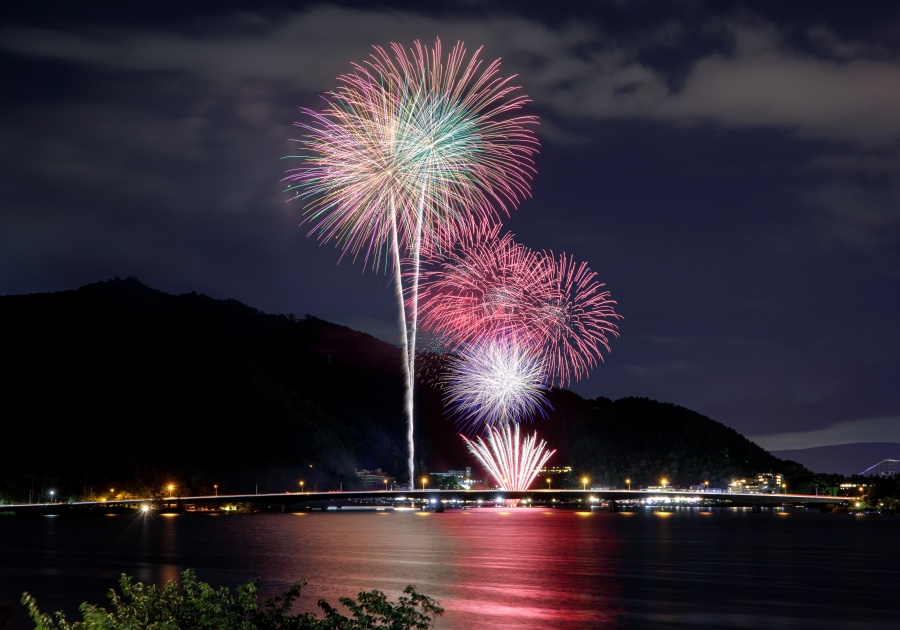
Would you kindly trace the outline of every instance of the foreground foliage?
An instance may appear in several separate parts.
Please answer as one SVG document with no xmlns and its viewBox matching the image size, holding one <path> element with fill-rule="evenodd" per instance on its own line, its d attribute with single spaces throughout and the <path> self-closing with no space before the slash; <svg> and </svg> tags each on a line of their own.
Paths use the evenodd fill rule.
<svg viewBox="0 0 900 630">
<path fill-rule="evenodd" d="M 137 582 L 123 574 L 119 582 L 120 594 L 113 588 L 109 593 L 111 611 L 88 603 L 80 605 L 81 621 L 69 622 L 61 611 L 50 615 L 39 610 L 36 600 L 27 592 L 21 598 L 38 630 L 232 630 L 346 630 L 357 629 L 380 630 L 427 630 L 444 611 L 438 602 L 408 586 L 396 602 L 390 602 L 382 591 L 359 592 L 357 599 L 343 597 L 338 600 L 351 616 L 346 616 L 322 599 L 317 603 L 325 615 L 321 618 L 310 612 L 292 614 L 291 607 L 306 582 L 296 582 L 285 594 L 258 604 L 258 579 L 239 586 L 234 594 L 225 586 L 218 589 L 198 580 L 194 571 L 189 569 L 182 573 L 180 584 L 170 581 L 162 588 Z"/>
</svg>

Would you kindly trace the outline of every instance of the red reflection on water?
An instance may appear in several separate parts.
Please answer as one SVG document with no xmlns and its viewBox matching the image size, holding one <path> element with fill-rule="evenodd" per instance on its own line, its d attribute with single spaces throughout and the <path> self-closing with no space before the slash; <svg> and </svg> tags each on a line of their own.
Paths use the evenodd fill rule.
<svg viewBox="0 0 900 630">
<path fill-rule="evenodd" d="M 456 527 L 455 519 L 442 519 L 441 535 L 453 537 L 457 554 L 447 565 L 452 585 L 450 597 L 443 596 L 441 603 L 447 611 L 445 619 L 455 627 L 530 628 L 567 627 L 587 627 L 616 620 L 625 612 L 619 603 L 621 595 L 616 577 L 621 563 L 622 544 L 615 531 L 608 526 L 609 515 L 602 513 L 553 511 L 549 520 L 544 510 L 521 508 L 514 510 L 481 509 L 471 513 L 478 519 L 478 527 L 472 527 L 472 521 L 465 518 L 465 527 Z"/>
</svg>

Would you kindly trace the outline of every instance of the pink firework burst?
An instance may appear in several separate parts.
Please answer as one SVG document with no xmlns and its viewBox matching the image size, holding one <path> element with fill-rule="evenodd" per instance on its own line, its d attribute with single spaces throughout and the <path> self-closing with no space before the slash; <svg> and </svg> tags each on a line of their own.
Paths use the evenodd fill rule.
<svg viewBox="0 0 900 630">
<path fill-rule="evenodd" d="M 557 257 L 551 252 L 535 252 L 515 241 L 512 233 L 499 237 L 499 226 L 465 235 L 456 248 L 443 252 L 432 249 L 425 254 L 420 304 L 422 326 L 444 338 L 451 349 L 478 344 L 497 336 L 515 338 L 520 346 L 527 347 L 544 362 L 548 381 L 564 386 L 587 375 L 610 350 L 609 339 L 618 335 L 616 303 L 591 269 L 564 253 Z"/>
<path fill-rule="evenodd" d="M 487 433 L 487 441 L 481 437 L 471 440 L 461 435 L 469 450 L 484 467 L 501 489 L 521 491 L 527 490 L 549 459 L 556 451 L 547 449 L 546 441 L 538 441 L 537 433 L 521 438 L 519 425 L 507 423 L 500 427 L 490 427 Z"/>
<path fill-rule="evenodd" d="M 464 234 L 457 246 L 447 251 L 429 250 L 423 256 L 423 270 L 421 274 L 420 309 L 421 326 L 442 337 L 451 348 L 498 336 L 515 337 L 527 344 L 529 311 L 534 304 L 542 304 L 548 297 L 538 295 L 551 286 L 544 276 L 547 272 L 540 255 L 515 241 L 510 232 L 499 238 L 499 225 L 488 229 Z"/>
<path fill-rule="evenodd" d="M 536 333 L 531 338 L 539 341 L 541 354 L 554 381 L 564 386 L 587 375 L 603 358 L 603 352 L 610 352 L 609 338 L 618 334 L 617 320 L 622 318 L 615 310 L 616 303 L 586 263 L 579 263 L 564 253 L 557 258 L 550 252 L 545 252 L 543 261 L 545 288 L 528 310 L 528 328 Z"/>
</svg>

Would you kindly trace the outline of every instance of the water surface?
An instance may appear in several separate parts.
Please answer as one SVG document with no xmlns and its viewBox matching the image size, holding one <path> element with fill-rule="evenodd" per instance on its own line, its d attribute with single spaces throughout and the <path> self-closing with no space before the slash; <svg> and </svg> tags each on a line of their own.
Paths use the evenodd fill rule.
<svg viewBox="0 0 900 630">
<path fill-rule="evenodd" d="M 64 609 L 72 620 L 81 601 L 106 605 L 106 593 L 123 571 L 141 582 L 162 584 L 193 567 L 201 580 L 230 588 L 260 576 L 263 597 L 279 595 L 298 579 L 307 580 L 299 605 L 313 611 L 320 597 L 336 605 L 338 597 L 376 588 L 395 599 L 407 584 L 440 601 L 446 611 L 435 627 L 448 630 L 475 628 L 643 628 L 666 627 L 753 628 L 897 628 L 899 608 L 900 518 L 795 512 L 685 509 L 672 512 L 583 512 L 534 508 L 480 508 L 444 512 L 306 512 L 294 514 L 218 514 L 10 517 L 0 518 L 0 603 L 16 602 L 24 589 L 34 594 L 44 611 Z"/>
</svg>

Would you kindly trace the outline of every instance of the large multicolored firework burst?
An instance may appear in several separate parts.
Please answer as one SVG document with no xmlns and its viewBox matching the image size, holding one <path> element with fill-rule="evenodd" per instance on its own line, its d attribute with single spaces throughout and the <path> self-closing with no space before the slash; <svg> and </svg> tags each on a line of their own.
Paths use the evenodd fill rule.
<svg viewBox="0 0 900 630">
<path fill-rule="evenodd" d="M 305 132 L 298 142 L 303 165 L 287 171 L 288 191 L 305 202 L 304 220 L 321 241 L 335 240 L 345 252 L 394 274 L 404 357 L 410 485 L 413 481 L 413 410 L 419 257 L 423 242 L 449 246 L 458 234 L 480 224 L 496 222 L 499 211 L 506 214 L 530 193 L 530 180 L 534 171 L 532 159 L 538 144 L 532 128 L 537 121 L 535 116 L 515 115 L 528 100 L 499 73 L 499 60 L 482 67 L 478 49 L 468 60 L 463 43 L 457 43 L 445 60 L 438 39 L 432 49 L 417 41 L 410 50 L 394 42 L 389 51 L 377 46 L 368 60 L 353 66 L 353 71 L 338 78 L 338 89 L 325 95 L 326 107 L 320 111 L 304 109 L 306 120 L 294 124 Z M 405 251 L 412 265 L 411 307 L 405 308 L 401 255 Z"/>
<path fill-rule="evenodd" d="M 481 436 L 471 440 L 462 436 L 470 450 L 502 490 L 527 490 L 548 460 L 556 451 L 547 449 L 546 441 L 538 441 L 537 432 L 521 440 L 519 423 L 506 423 L 499 427 L 489 427 L 486 442 Z"/>
</svg>

